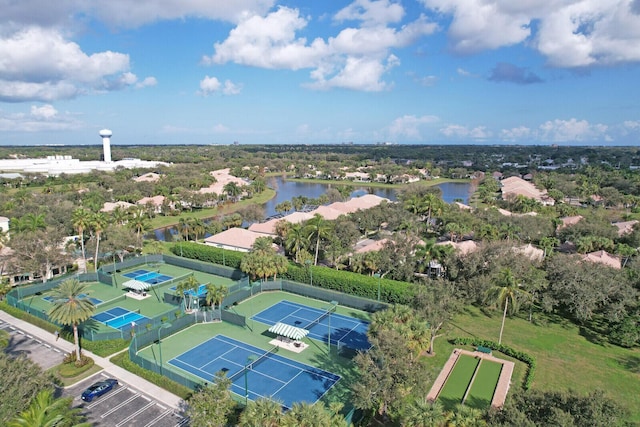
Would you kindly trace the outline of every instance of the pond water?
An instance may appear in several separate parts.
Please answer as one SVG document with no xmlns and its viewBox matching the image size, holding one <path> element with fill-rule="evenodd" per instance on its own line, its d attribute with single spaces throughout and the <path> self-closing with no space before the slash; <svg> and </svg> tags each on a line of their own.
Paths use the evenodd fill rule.
<svg viewBox="0 0 640 427">
<path fill-rule="evenodd" d="M 311 199 L 318 198 L 334 185 L 330 184 L 289 181 L 279 177 L 272 177 L 267 181 L 267 185 L 276 190 L 276 196 L 264 205 L 266 219 L 276 214 L 275 206 L 282 202 L 292 200 L 293 197 L 304 196 Z M 447 203 L 451 203 L 456 199 L 462 200 L 463 203 L 468 204 L 472 191 L 472 183 L 460 183 L 448 182 L 437 185 L 442 191 L 442 198 Z M 368 187 L 365 184 L 361 187 L 354 187 L 350 197 L 357 197 L 368 193 L 377 195 L 393 201 L 397 200 L 395 190 L 390 188 Z M 176 227 L 165 227 L 167 228 L 157 229 L 146 237 L 152 239 L 167 241 L 173 240 L 173 236 L 178 234 Z"/>
</svg>

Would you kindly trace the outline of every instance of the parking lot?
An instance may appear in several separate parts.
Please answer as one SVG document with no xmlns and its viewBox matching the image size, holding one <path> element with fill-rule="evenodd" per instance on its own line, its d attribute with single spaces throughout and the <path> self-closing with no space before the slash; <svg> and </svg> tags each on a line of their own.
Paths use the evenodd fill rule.
<svg viewBox="0 0 640 427">
<path fill-rule="evenodd" d="M 174 413 L 174 409 L 166 407 L 147 396 L 125 384 L 120 383 L 112 390 L 102 396 L 96 398 L 91 402 L 83 402 L 80 397 L 83 391 L 95 382 L 108 378 L 106 374 L 100 373 L 67 388 L 63 391 L 63 395 L 74 397 L 73 406 L 82 408 L 90 423 L 95 426 L 123 427 L 125 426 L 146 427 L 156 426 L 161 427 L 170 427 L 187 425 L 185 419 Z"/>
<path fill-rule="evenodd" d="M 81 408 L 89 423 L 94 426 L 115 427 L 149 427 L 153 426 L 164 427 L 181 427 L 187 425 L 187 420 L 174 412 L 173 408 L 168 407 L 126 384 L 121 382 L 111 391 L 100 397 L 95 398 L 92 402 L 83 402 L 80 397 L 83 391 L 95 382 L 108 378 L 108 374 L 103 371 L 69 387 L 62 390 L 62 396 L 69 396 L 73 398 L 73 406 Z M 6 330 L 10 336 L 9 346 L 5 349 L 7 353 L 16 356 L 23 354 L 46 370 L 63 362 L 64 352 L 52 345 L 28 334 L 6 322 L 0 320 L 0 329 Z"/>
<path fill-rule="evenodd" d="M 62 363 L 65 354 L 59 349 L 54 347 L 49 344 L 29 335 L 7 323 L 0 321 L 0 329 L 6 330 L 10 336 L 9 344 L 5 351 L 8 355 L 17 356 L 23 354 L 42 367 L 43 371 Z"/>
</svg>

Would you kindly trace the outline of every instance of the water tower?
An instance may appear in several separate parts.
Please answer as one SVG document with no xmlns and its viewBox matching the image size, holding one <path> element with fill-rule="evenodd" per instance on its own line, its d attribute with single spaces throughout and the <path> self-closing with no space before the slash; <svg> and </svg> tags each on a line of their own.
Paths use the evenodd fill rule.
<svg viewBox="0 0 640 427">
<path fill-rule="evenodd" d="M 104 129 L 99 131 L 99 134 L 101 138 L 102 136 L 103 148 L 103 153 L 104 161 L 109 163 L 111 162 L 111 158 L 110 139 L 112 135 L 112 131 L 108 129 Z"/>
</svg>

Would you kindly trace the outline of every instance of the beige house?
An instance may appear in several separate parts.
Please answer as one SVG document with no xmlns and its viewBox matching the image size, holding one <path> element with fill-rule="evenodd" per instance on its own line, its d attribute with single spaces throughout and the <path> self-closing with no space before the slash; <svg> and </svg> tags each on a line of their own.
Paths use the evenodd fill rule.
<svg viewBox="0 0 640 427">
<path fill-rule="evenodd" d="M 545 205 L 552 205 L 556 202 L 548 196 L 546 190 L 539 190 L 531 183 L 519 177 L 510 177 L 500 180 L 501 185 L 502 199 L 506 200 L 513 197 L 522 196 L 533 199 Z"/>
<path fill-rule="evenodd" d="M 622 267 L 621 262 L 619 258 L 603 250 L 598 251 L 585 254 L 582 259 L 584 261 L 593 262 L 603 264 L 616 269 L 621 269 Z"/>
<path fill-rule="evenodd" d="M 101 212 L 105 212 L 106 213 L 114 211 L 118 207 L 124 210 L 128 210 L 131 207 L 136 205 L 123 201 L 119 201 L 117 202 L 105 202 L 103 206 L 104 207 L 100 209 Z"/>
<path fill-rule="evenodd" d="M 230 228 L 222 232 L 204 239 L 204 244 L 207 245 L 217 247 L 222 249 L 243 252 L 249 252 L 258 237 L 265 237 L 265 235 L 263 234 L 240 228 L 234 227 L 235 228 Z"/>
</svg>

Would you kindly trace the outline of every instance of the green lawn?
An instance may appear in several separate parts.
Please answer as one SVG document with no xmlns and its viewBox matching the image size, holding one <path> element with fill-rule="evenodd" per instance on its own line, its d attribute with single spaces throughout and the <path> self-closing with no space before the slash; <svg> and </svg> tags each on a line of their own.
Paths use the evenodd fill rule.
<svg viewBox="0 0 640 427">
<path fill-rule="evenodd" d="M 438 396 L 438 400 L 441 401 L 446 409 L 453 409 L 457 404 L 461 403 L 479 361 L 480 360 L 465 354 L 461 354 L 456 362 L 443 387 Z"/>
<path fill-rule="evenodd" d="M 502 343 L 518 350 L 526 352 L 534 357 L 537 364 L 534 381 L 532 387 L 539 390 L 566 390 L 571 389 L 583 394 L 596 389 L 605 390 L 609 396 L 627 408 L 631 413 L 632 422 L 640 423 L 640 349 L 626 349 L 609 344 L 601 337 L 559 316 L 534 313 L 534 323 L 522 318 L 507 318 L 505 325 Z M 446 336 L 438 339 L 435 344 L 437 354 L 433 361 L 435 375 L 442 367 L 454 347 L 447 340 L 454 337 L 476 337 L 489 340 L 497 341 L 501 322 L 501 313 L 486 313 L 475 307 L 467 307 L 464 313 L 455 316 L 446 332 Z M 525 367 L 523 363 L 516 362 L 512 385 L 512 389 L 522 384 Z M 514 360 L 496 352 L 494 356 L 508 360 Z"/>
<path fill-rule="evenodd" d="M 486 360 L 482 360 L 469 392 L 465 401 L 465 405 L 480 409 L 485 409 L 490 405 L 502 368 L 502 364 L 492 361 Z"/>
</svg>

